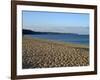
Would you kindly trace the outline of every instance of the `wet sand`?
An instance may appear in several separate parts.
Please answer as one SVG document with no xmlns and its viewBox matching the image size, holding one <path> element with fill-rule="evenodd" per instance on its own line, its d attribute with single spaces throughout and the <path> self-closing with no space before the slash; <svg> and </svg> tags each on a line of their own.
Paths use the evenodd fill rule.
<svg viewBox="0 0 100 80">
<path fill-rule="evenodd" d="M 88 46 L 81 45 L 68 43 L 59 42 L 46 40 L 38 39 L 27 38 L 23 37 L 22 44 L 22 65 L 23 69 L 34 68 L 44 68 L 59 67 L 68 67 L 83 66 L 88 66 L 89 64 L 89 50 Z"/>
</svg>

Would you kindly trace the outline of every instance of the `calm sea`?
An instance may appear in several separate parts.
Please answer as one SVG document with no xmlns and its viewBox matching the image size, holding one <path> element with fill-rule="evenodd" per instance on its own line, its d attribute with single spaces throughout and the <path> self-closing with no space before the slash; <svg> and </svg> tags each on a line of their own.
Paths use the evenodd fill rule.
<svg viewBox="0 0 100 80">
<path fill-rule="evenodd" d="M 24 35 L 24 36 L 33 38 L 44 39 L 56 41 L 65 42 L 78 44 L 89 45 L 89 35 L 79 35 L 65 34 L 43 34 L 39 35 L 35 34 L 37 35 Z"/>
</svg>

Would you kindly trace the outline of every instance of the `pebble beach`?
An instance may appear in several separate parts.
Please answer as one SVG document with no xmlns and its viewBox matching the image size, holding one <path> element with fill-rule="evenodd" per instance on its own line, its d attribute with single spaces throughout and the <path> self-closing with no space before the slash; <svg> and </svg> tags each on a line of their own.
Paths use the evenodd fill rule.
<svg viewBox="0 0 100 80">
<path fill-rule="evenodd" d="M 59 67 L 68 67 L 83 66 L 88 66 L 89 64 L 89 47 L 87 46 L 75 44 L 67 43 L 53 41 L 45 40 L 38 39 L 28 38 L 23 37 L 22 42 L 22 67 L 23 69 L 34 68 L 44 68 Z"/>
</svg>

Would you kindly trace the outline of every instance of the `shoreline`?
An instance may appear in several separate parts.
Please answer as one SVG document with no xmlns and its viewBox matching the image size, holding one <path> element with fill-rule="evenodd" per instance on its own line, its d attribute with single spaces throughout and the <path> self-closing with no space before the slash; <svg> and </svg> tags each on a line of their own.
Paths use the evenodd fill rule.
<svg viewBox="0 0 100 80">
<path fill-rule="evenodd" d="M 74 47 L 85 48 L 89 48 L 89 45 L 78 44 L 76 43 L 66 42 L 53 40 L 45 39 L 35 38 L 27 37 L 23 37 L 23 38 L 36 40 L 41 41 L 39 40 L 43 41 L 55 43 L 59 44 L 68 45 L 70 47 Z"/>
</svg>

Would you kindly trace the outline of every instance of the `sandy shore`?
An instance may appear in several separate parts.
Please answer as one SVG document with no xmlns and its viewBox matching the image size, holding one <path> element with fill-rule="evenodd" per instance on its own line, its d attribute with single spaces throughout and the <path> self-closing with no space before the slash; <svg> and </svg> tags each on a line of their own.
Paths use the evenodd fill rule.
<svg viewBox="0 0 100 80">
<path fill-rule="evenodd" d="M 44 68 L 48 67 L 46 68 L 53 67 L 66 67 L 81 66 L 85 66 L 89 65 L 89 50 L 88 46 L 79 45 L 75 44 L 66 43 L 58 42 L 50 41 L 38 39 L 24 38 L 23 36 L 22 45 L 22 63 L 23 69 L 28 68 Z"/>
</svg>

